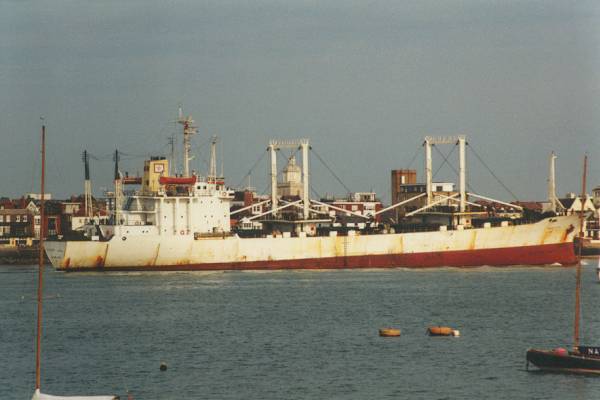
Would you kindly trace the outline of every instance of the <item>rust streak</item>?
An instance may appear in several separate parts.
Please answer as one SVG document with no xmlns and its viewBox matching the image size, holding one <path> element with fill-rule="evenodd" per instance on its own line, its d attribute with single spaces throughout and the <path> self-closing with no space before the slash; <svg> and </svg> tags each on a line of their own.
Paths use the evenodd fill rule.
<svg viewBox="0 0 600 400">
<path fill-rule="evenodd" d="M 95 266 L 96 268 L 100 268 L 104 266 L 104 260 L 102 256 L 97 256 L 95 262 Z"/>
<path fill-rule="evenodd" d="M 148 266 L 152 266 L 156 265 L 157 260 L 159 256 L 160 247 L 160 243 L 159 242 L 156 248 L 156 251 L 153 258 L 149 260 L 146 264 Z"/>
<path fill-rule="evenodd" d="M 573 225 L 570 225 L 565 231 L 562 236 L 561 241 L 562 242 L 566 242 L 568 237 L 570 233 L 574 231 L 574 229 L 575 229 Z"/>
<path fill-rule="evenodd" d="M 471 238 L 470 242 L 469 247 L 470 250 L 474 250 L 475 248 L 476 243 L 477 233 L 476 231 L 472 231 Z"/>
<path fill-rule="evenodd" d="M 552 232 L 552 228 L 549 227 L 544 229 L 541 239 L 539 243 L 540 244 L 545 244 L 546 241 L 551 234 Z"/>
</svg>

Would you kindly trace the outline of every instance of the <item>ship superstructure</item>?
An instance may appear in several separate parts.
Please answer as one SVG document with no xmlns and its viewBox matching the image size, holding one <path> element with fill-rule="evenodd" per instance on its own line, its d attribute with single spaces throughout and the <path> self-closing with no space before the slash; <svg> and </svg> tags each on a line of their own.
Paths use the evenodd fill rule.
<svg viewBox="0 0 600 400">
<path fill-rule="evenodd" d="M 230 233 L 229 207 L 233 192 L 226 189 L 222 180 L 200 178 L 197 174 L 186 177 L 172 177 L 167 175 L 169 161 L 163 157 L 154 157 L 145 162 L 141 190 L 137 193 L 127 197 L 121 210 L 114 213 L 113 223 L 109 225 L 99 225 L 101 236 L 106 239 L 114 235 L 123 237 L 127 234 L 150 236 L 221 235 Z M 95 226 L 87 226 L 92 234 Z"/>
<path fill-rule="evenodd" d="M 85 226 L 86 236 L 94 240 L 109 240 L 114 236 L 126 240 L 129 235 L 145 237 L 182 236 L 222 236 L 230 233 L 229 210 L 233 192 L 225 188 L 224 179 L 216 176 L 215 152 L 216 140 L 211 142 L 211 166 L 209 174 L 204 178 L 190 171 L 189 164 L 192 159 L 190 140 L 197 129 L 191 116 L 184 117 L 180 107 L 178 121 L 183 127 L 183 175 L 169 176 L 170 167 L 169 160 L 164 157 L 153 157 L 145 161 L 142 179 L 122 178 L 118 168 L 118 153 L 115 158 L 115 180 L 114 211 L 110 224 Z M 124 183 L 141 184 L 141 189 L 124 198 L 122 188 Z"/>
</svg>

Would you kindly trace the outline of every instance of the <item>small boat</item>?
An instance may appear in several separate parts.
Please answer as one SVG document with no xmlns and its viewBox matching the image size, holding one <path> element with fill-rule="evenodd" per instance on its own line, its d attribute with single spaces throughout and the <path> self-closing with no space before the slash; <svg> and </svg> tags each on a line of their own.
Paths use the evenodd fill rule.
<svg viewBox="0 0 600 400">
<path fill-rule="evenodd" d="M 401 335 L 401 333 L 400 329 L 394 328 L 382 328 L 380 329 L 379 330 L 379 335 L 382 337 L 397 337 Z"/>
<path fill-rule="evenodd" d="M 44 229 L 40 228 L 39 251 L 38 277 L 37 298 L 37 329 L 36 352 L 36 360 L 35 389 L 32 400 L 118 400 L 119 396 L 55 396 L 41 393 L 40 389 L 41 383 L 41 350 L 42 328 L 43 284 L 44 258 Z M 45 210 L 45 125 L 42 125 L 41 139 L 42 145 L 41 176 L 41 191 L 40 220 L 44 222 Z"/>
<path fill-rule="evenodd" d="M 575 311 L 574 326 L 574 341 L 572 350 L 570 351 L 564 348 L 559 348 L 552 350 L 547 350 L 529 349 L 526 354 L 527 366 L 531 363 L 542 371 L 583 374 L 596 374 L 600 375 L 600 347 L 582 346 L 579 344 L 580 338 L 581 306 L 580 302 L 581 282 L 581 265 L 582 245 L 579 240 L 578 249 L 578 261 L 576 269 Z M 582 194 L 581 198 L 585 198 L 586 186 L 587 164 L 587 154 L 584 159 L 582 186 Z M 583 237 L 583 227 L 584 211 L 580 211 L 580 221 L 579 238 Z"/>
<path fill-rule="evenodd" d="M 536 366 L 543 370 L 551 372 L 560 372 L 584 374 L 600 374 L 600 347 L 591 347 L 579 346 L 576 352 L 562 348 L 558 348 L 553 350 L 539 350 L 531 349 L 527 351 L 527 362 Z"/>
</svg>

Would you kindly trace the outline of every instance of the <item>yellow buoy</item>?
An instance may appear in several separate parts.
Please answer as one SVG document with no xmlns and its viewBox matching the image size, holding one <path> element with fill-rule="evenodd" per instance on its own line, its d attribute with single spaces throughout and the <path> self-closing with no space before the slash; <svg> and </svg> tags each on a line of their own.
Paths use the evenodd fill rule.
<svg viewBox="0 0 600 400">
<path fill-rule="evenodd" d="M 431 336 L 460 336 L 460 332 L 450 327 L 438 326 L 432 326 L 427 329 L 427 333 Z"/>
<path fill-rule="evenodd" d="M 383 337 L 397 337 L 401 335 L 401 333 L 400 329 L 394 328 L 382 328 L 380 329 L 379 330 L 379 335 Z"/>
</svg>

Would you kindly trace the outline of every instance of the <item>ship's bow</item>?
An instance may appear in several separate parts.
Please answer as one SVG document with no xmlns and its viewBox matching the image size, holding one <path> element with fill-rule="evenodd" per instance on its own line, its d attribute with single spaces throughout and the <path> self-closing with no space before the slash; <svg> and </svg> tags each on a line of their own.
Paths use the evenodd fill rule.
<svg viewBox="0 0 600 400">
<path fill-rule="evenodd" d="M 44 244 L 44 248 L 47 255 L 49 259 L 53 266 L 58 269 L 60 267 L 65 255 L 66 245 L 66 241 L 46 241 Z"/>
</svg>

